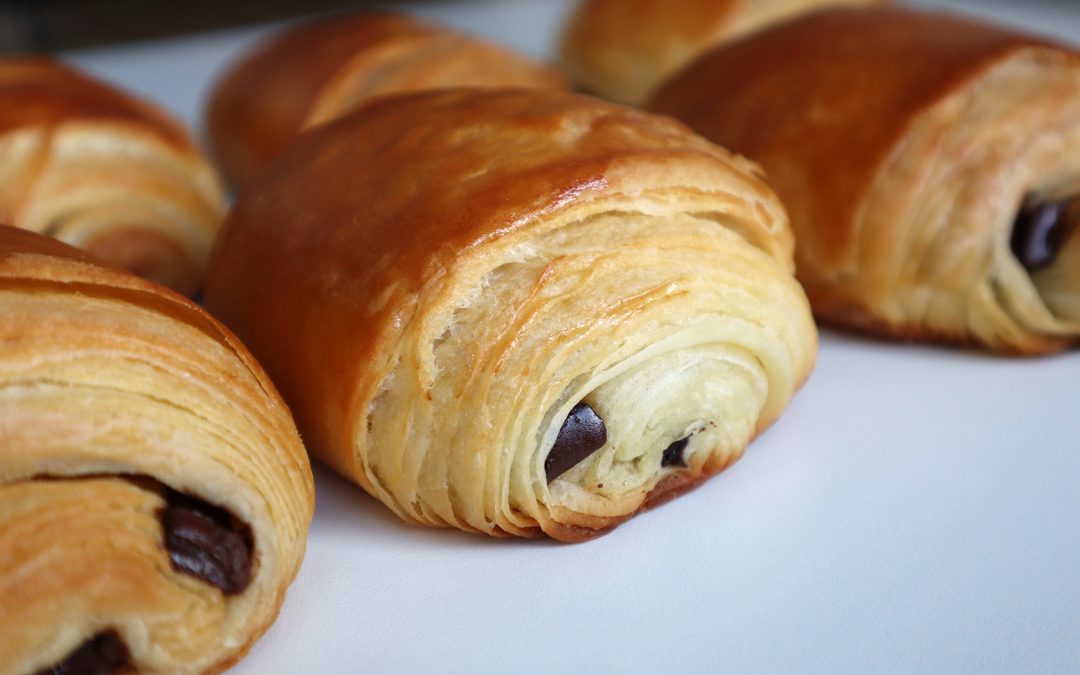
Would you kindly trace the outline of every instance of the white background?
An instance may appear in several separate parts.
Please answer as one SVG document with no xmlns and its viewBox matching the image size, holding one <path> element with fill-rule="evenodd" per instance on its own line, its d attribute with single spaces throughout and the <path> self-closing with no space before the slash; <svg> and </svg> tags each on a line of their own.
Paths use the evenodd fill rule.
<svg viewBox="0 0 1080 675">
<path fill-rule="evenodd" d="M 804 672 L 823 673 L 1080 672 L 1080 353 L 1021 361 L 943 348 L 892 344 L 825 331 L 817 371 L 777 425 L 751 447 L 745 459 L 698 490 L 584 545 L 493 540 L 451 531 L 420 530 L 402 525 L 365 494 L 322 469 L 317 470 L 318 505 L 305 562 L 276 623 L 234 673 L 399 673 Z M 224 63 L 267 27 L 67 54 L 75 63 L 168 107 L 200 134 L 203 96 Z M 406 4 L 407 8 L 547 57 L 569 4 L 564 0 L 486 1 Z M 972 1 L 944 3 L 1080 42 L 1080 4 Z"/>
</svg>

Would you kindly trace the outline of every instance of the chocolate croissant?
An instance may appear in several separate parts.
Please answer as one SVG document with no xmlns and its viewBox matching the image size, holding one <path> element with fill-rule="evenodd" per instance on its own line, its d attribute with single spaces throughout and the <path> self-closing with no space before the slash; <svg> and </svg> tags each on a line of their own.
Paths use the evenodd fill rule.
<svg viewBox="0 0 1080 675">
<path fill-rule="evenodd" d="M 42 233 L 89 251 L 105 261 L 191 296 L 197 292 L 210 245 L 224 215 L 224 196 L 214 171 L 179 125 L 156 108 L 44 57 L 0 58 L 0 222 Z"/>
<path fill-rule="evenodd" d="M 828 321 L 895 336 L 979 344 L 1002 352 L 1041 353 L 1063 349 L 1080 334 L 1080 54 L 1045 41 L 947 15 L 884 8 L 864 11 L 837 10 L 812 16 L 715 51 L 668 82 L 650 103 L 653 109 L 675 115 L 709 138 L 759 162 L 789 210 L 797 240 L 797 269 L 817 314 Z"/>
<path fill-rule="evenodd" d="M 771 24 L 788 20 L 800 14 L 835 5 L 878 5 L 882 0 L 582 0 L 572 15 L 563 36 L 561 47 L 562 63 L 572 79 L 590 91 L 615 101 L 633 105 L 643 105 L 651 92 L 667 77 L 712 47 L 738 38 Z"/>
<path fill-rule="evenodd" d="M 124 272 L 99 265 L 75 249 L 33 233 L 0 226 L 0 673 L 216 673 L 240 658 L 273 621 L 301 561 L 314 505 L 310 466 L 289 413 L 264 373 L 234 336 L 202 310 L 176 294 Z"/>
<path fill-rule="evenodd" d="M 226 73 L 213 89 L 208 111 L 209 132 L 228 177 L 239 187 L 246 186 L 263 166 L 302 130 L 337 117 L 374 98 L 395 93 L 462 86 L 566 88 L 567 82 L 555 68 L 480 39 L 403 15 L 384 13 L 363 13 L 322 19 L 292 27 L 261 42 L 240 58 Z"/>
<path fill-rule="evenodd" d="M 588 98 L 549 90 L 461 90 L 385 98 L 299 139 L 281 154 L 235 206 L 212 253 L 205 300 L 254 350 L 293 409 L 309 449 L 411 523 L 504 535 L 586 539 L 718 472 L 739 457 L 749 441 L 777 418 L 813 365 L 817 337 L 803 292 L 792 276 L 792 239 L 784 209 L 751 164 L 713 146 L 675 122 Z"/>
</svg>

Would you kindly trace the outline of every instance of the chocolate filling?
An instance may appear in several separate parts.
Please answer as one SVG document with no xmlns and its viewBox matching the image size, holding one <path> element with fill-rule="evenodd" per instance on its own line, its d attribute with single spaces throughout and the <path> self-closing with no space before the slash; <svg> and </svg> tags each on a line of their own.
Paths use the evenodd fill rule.
<svg viewBox="0 0 1080 675">
<path fill-rule="evenodd" d="M 115 630 L 107 630 L 92 637 L 70 654 L 61 662 L 51 667 L 40 670 L 36 675 L 116 675 L 135 672 L 131 662 L 130 654 L 123 640 Z"/>
<path fill-rule="evenodd" d="M 562 475 L 604 445 L 607 439 L 606 428 L 603 421 L 591 406 L 584 402 L 579 402 L 570 412 L 563 424 L 553 447 L 545 460 L 545 470 L 548 483 Z"/>
<path fill-rule="evenodd" d="M 1027 270 L 1033 272 L 1051 265 L 1066 242 L 1080 224 L 1080 195 L 1054 202 L 1036 202 L 1029 197 L 1022 206 L 1014 222 L 1010 243 L 1015 256 Z"/>
<path fill-rule="evenodd" d="M 243 592 L 250 583 L 253 564 L 254 541 L 250 526 L 225 509 L 174 490 L 152 477 L 138 474 L 87 474 L 73 477 L 37 476 L 35 480 L 47 481 L 80 480 L 107 478 L 124 480 L 141 489 L 160 495 L 166 501 L 166 506 L 158 510 L 157 515 L 162 523 L 164 544 L 174 569 L 191 575 L 218 587 L 228 596 Z"/>
<path fill-rule="evenodd" d="M 683 456 L 684 451 L 689 442 L 690 438 L 689 436 L 670 444 L 665 450 L 662 457 L 661 466 L 666 467 L 675 466 L 686 467 L 687 465 Z"/>
<path fill-rule="evenodd" d="M 203 580 L 219 588 L 227 595 L 238 594 L 246 589 L 251 579 L 253 540 L 249 527 L 224 509 L 170 489 L 165 494 L 167 505 L 160 513 L 165 543 L 173 568 Z"/>
</svg>

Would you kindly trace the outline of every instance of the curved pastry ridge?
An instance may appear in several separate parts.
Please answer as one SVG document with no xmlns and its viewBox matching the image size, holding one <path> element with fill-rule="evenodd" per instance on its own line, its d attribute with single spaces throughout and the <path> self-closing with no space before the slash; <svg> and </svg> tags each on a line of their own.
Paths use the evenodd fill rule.
<svg viewBox="0 0 1080 675">
<path fill-rule="evenodd" d="M 828 11 L 762 33 L 703 58 L 658 91 L 651 108 L 676 115 L 708 137 L 760 162 L 791 212 L 797 240 L 797 270 L 818 316 L 832 321 L 899 336 L 980 344 L 1002 352 L 1040 353 L 1062 349 L 1080 336 L 1075 305 L 1080 289 L 1072 272 L 1080 262 L 1072 236 L 1080 217 L 1072 203 L 1080 193 L 1080 121 L 1074 112 L 1080 99 L 1080 57 L 1074 52 L 1038 39 L 944 15 L 897 9 Z M 714 101 L 707 92 L 724 92 Z"/>
<path fill-rule="evenodd" d="M 296 25 L 259 43 L 239 60 L 216 85 L 208 109 L 209 131 L 229 177 L 243 188 L 297 133 L 340 116 L 379 96 L 423 90 L 464 86 L 566 88 L 567 82 L 555 68 L 469 35 L 403 15 L 369 12 L 318 20 Z"/>
<path fill-rule="evenodd" d="M 45 58 L 25 58 L 0 61 L 0 179 L 0 221 L 43 233 L 92 252 L 104 260 L 191 296 L 198 290 L 210 244 L 224 213 L 224 195 L 211 166 L 202 158 L 182 129 L 159 111 Z"/>
<path fill-rule="evenodd" d="M 676 122 L 585 98 L 552 92 L 459 90 L 387 98 L 305 136 L 283 153 L 237 205 L 212 256 L 206 301 L 257 353 L 291 404 L 311 449 L 409 522 L 503 535 L 585 539 L 612 527 L 670 491 L 695 484 L 739 458 L 749 441 L 775 420 L 813 366 L 817 338 L 802 291 L 792 276 L 792 240 L 783 208 L 750 164 L 692 135 Z M 275 271 L 255 284 L 255 269 Z M 304 204 L 302 215 L 287 205 Z"/>
<path fill-rule="evenodd" d="M 273 620 L 300 563 L 313 503 L 311 471 L 289 413 L 264 374 L 229 332 L 185 298 L 133 276 L 95 264 L 88 256 L 55 241 L 9 227 L 0 230 L 0 507 L 0 596 L 19 600 L 0 605 L 0 672 L 36 672 L 73 659 L 127 658 L 129 668 L 139 672 L 217 672 L 241 657 Z"/>
</svg>

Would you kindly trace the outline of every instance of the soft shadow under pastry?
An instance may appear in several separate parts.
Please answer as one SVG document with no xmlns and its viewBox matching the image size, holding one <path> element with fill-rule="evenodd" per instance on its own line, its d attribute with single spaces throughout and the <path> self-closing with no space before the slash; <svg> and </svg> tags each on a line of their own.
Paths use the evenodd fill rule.
<svg viewBox="0 0 1080 675">
<path fill-rule="evenodd" d="M 229 331 L 183 297 L 124 272 L 99 265 L 75 249 L 33 233 L 0 226 L 0 673 L 216 673 L 241 658 L 274 619 L 300 564 L 314 506 L 310 466 L 288 411 L 253 358 Z"/>
<path fill-rule="evenodd" d="M 805 297 L 792 275 L 792 238 L 783 208 L 751 164 L 695 136 L 679 123 L 590 98 L 557 92 L 460 90 L 386 98 L 300 138 L 280 155 L 235 206 L 212 255 L 205 302 L 251 346 L 292 406 L 310 450 L 410 522 L 504 535 L 586 539 L 615 525 L 652 503 L 673 496 L 726 467 L 779 415 L 813 366 L 818 342 Z"/>
<path fill-rule="evenodd" d="M 796 234 L 798 272 L 817 314 L 830 321 L 899 337 L 974 343 L 1005 352 L 1042 353 L 1065 349 L 1080 333 L 1080 54 L 1034 37 L 952 16 L 898 9 L 823 12 L 715 51 L 672 79 L 656 95 L 650 107 L 679 117 L 706 136 L 760 163 L 790 212 Z"/>
</svg>

